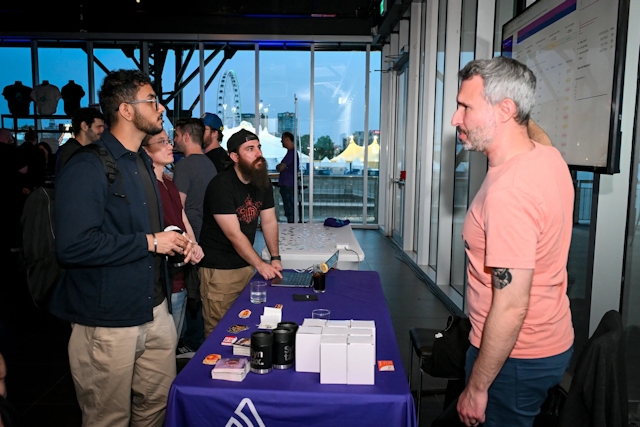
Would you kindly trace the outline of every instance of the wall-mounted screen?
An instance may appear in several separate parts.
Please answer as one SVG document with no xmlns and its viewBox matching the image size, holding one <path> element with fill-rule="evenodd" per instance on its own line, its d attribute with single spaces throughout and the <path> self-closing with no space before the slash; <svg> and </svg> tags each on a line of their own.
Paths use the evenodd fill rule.
<svg viewBox="0 0 640 427">
<path fill-rule="evenodd" d="M 527 65 L 537 76 L 536 106 L 532 114 L 533 119 L 546 131 L 571 168 L 611 174 L 619 172 L 620 118 L 622 83 L 629 5 L 628 0 L 539 0 L 503 26 L 502 54 L 513 58 Z"/>
</svg>

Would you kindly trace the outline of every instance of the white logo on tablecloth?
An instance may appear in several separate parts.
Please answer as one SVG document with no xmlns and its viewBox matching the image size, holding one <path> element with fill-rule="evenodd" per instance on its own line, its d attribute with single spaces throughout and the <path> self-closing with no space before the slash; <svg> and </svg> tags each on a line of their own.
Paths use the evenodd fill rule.
<svg viewBox="0 0 640 427">
<path fill-rule="evenodd" d="M 244 423 L 244 424 L 235 417 L 233 416 L 230 418 L 225 427 L 256 427 L 256 424 L 253 422 L 257 423 L 257 427 L 265 427 L 265 426 L 252 401 L 248 398 L 244 398 L 237 407 L 234 412 Z M 253 421 L 246 415 L 242 412 L 245 407 L 248 407 L 250 412 L 253 417 Z"/>
</svg>

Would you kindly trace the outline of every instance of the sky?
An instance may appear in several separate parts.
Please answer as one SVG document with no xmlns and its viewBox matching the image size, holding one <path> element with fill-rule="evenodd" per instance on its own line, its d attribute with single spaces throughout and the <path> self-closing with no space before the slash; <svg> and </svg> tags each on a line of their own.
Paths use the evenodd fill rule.
<svg viewBox="0 0 640 427">
<path fill-rule="evenodd" d="M 365 80 L 366 52 L 330 52 L 320 51 L 315 53 L 314 64 L 314 139 L 327 135 L 339 145 L 353 133 L 364 129 L 365 103 Z M 310 68 L 311 52 L 291 51 L 266 51 L 262 50 L 259 59 L 259 99 L 268 118 L 267 127 L 271 133 L 277 132 L 277 114 L 281 112 L 296 112 L 295 96 L 298 100 L 299 135 L 308 134 L 310 129 Z M 255 51 L 237 51 L 233 58 L 227 61 L 207 90 L 205 98 L 206 111 L 216 113 L 219 89 L 225 94 L 224 101 L 227 105 L 227 127 L 232 127 L 231 108 L 235 103 L 232 95 L 234 87 L 229 83 L 219 88 L 221 76 L 232 70 L 236 73 L 239 92 L 239 105 L 243 113 L 255 113 Z M 82 86 L 87 94 L 81 101 L 81 106 L 89 106 L 87 55 L 82 49 L 38 48 L 39 81 L 47 80 L 61 89 L 70 79 Z M 0 51 L 0 84 L 2 88 L 19 80 L 32 87 L 30 49 L 2 47 Z M 380 121 L 380 52 L 371 52 L 369 130 L 378 130 Z M 135 63 L 118 49 L 95 49 L 94 54 L 108 69 L 135 68 Z M 163 74 L 163 93 L 172 92 L 175 82 L 174 51 L 169 51 Z M 188 110 L 199 93 L 199 78 L 195 77 L 184 89 L 183 108 Z M 218 66 L 223 55 L 219 53 L 205 68 L 207 79 Z M 196 50 L 183 76 L 189 76 L 198 66 Z M 94 72 L 98 88 L 106 73 L 95 65 Z M 4 98 L 0 98 L 0 114 L 9 114 L 7 103 Z M 62 99 L 55 114 L 64 114 Z M 199 102 L 193 110 L 193 116 L 200 116 Z M 171 128 L 170 122 L 165 119 L 165 127 Z M 205 50 L 205 58 L 213 51 Z M 3 126 L 10 127 L 6 119 Z M 173 102 L 167 105 L 174 108 Z"/>
</svg>

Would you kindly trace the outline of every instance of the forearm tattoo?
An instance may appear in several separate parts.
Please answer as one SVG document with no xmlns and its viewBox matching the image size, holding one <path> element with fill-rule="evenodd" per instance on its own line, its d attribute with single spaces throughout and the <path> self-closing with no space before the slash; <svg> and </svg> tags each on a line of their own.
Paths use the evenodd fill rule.
<svg viewBox="0 0 640 427">
<path fill-rule="evenodd" d="M 504 268 L 493 268 L 492 273 L 492 280 L 493 286 L 497 289 L 502 289 L 511 283 L 512 279 L 512 275 L 509 270 L 510 269 Z"/>
</svg>

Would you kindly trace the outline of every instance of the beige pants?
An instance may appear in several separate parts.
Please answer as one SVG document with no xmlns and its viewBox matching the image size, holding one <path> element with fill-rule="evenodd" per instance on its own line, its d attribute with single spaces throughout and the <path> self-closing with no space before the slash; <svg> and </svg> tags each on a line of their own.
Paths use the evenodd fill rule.
<svg viewBox="0 0 640 427">
<path fill-rule="evenodd" d="M 145 324 L 133 327 L 110 328 L 85 326 L 78 324 L 72 324 L 72 332 L 68 346 L 70 365 L 79 404 L 83 414 L 83 427 L 114 426 L 163 426 L 169 389 L 176 374 L 175 350 L 177 345 L 177 336 L 176 329 L 165 298 L 163 303 L 153 309 L 154 320 Z"/>
<path fill-rule="evenodd" d="M 243 268 L 229 270 L 206 268 L 200 267 L 200 289 L 203 307 L 203 314 L 205 337 L 206 339 L 232 305 L 255 273 L 253 266 L 248 266 Z"/>
</svg>

